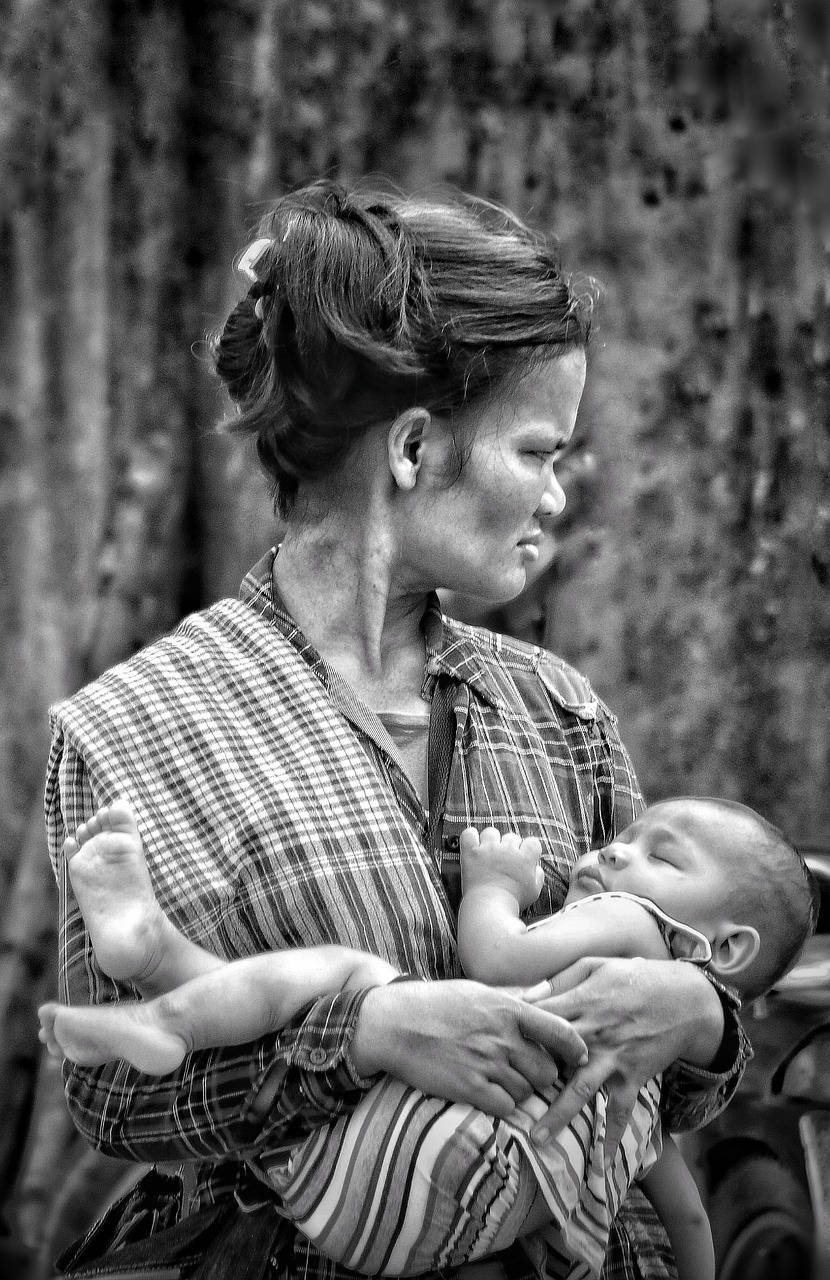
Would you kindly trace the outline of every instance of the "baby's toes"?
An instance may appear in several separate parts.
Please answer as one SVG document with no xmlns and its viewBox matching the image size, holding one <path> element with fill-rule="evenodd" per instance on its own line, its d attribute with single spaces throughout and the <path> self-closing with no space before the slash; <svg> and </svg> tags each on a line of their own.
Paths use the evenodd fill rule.
<svg viewBox="0 0 830 1280">
<path fill-rule="evenodd" d="M 100 833 L 102 829 L 101 822 L 101 816 L 106 810 L 99 810 L 94 815 L 84 822 L 79 825 L 76 832 L 76 841 L 81 845 Z"/>
<path fill-rule="evenodd" d="M 136 821 L 133 809 L 129 801 L 123 798 L 118 798 L 106 807 L 106 829 L 121 834 L 134 831 L 136 827 Z"/>
<path fill-rule="evenodd" d="M 100 831 L 109 831 L 113 828 L 112 805 L 104 805 L 96 811 L 94 819 L 98 824 Z"/>
<path fill-rule="evenodd" d="M 55 1020 L 57 1011 L 57 1006 L 55 1002 L 49 1002 L 38 1008 L 38 1015 L 40 1023 L 39 1037 L 44 1043 L 48 1039 L 53 1037 Z"/>
<path fill-rule="evenodd" d="M 520 848 L 520 852 L 529 862 L 536 862 L 540 859 L 542 851 L 541 841 L 535 837 L 528 837 L 522 840 Z"/>
</svg>

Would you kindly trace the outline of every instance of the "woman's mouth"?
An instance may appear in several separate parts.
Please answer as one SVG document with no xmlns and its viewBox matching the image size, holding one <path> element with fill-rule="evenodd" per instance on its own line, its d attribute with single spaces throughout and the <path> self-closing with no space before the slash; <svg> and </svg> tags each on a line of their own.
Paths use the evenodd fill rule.
<svg viewBox="0 0 830 1280">
<path fill-rule="evenodd" d="M 529 559 L 538 560 L 540 552 L 538 543 L 541 535 L 538 533 L 528 535 L 520 540 L 517 544 L 519 548 Z"/>
</svg>

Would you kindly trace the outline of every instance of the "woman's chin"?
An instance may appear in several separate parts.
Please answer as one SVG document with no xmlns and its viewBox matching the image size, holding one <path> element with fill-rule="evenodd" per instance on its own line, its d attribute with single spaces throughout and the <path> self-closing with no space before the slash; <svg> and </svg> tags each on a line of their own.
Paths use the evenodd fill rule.
<svg viewBox="0 0 830 1280">
<path fill-rule="evenodd" d="M 475 586 L 459 591 L 459 594 L 474 596 L 490 607 L 494 607 L 508 603 L 520 595 L 525 588 L 527 576 L 523 567 L 518 573 L 514 571 L 497 579 L 490 579 Z"/>
<path fill-rule="evenodd" d="M 517 568 L 512 568 L 499 579 L 498 584 L 494 583 L 493 588 L 493 603 L 498 604 L 507 603 L 515 599 L 525 590 L 528 580 L 527 563 L 523 564 Z"/>
<path fill-rule="evenodd" d="M 527 584 L 527 573 L 524 565 L 517 568 L 513 565 L 502 573 L 463 582 L 456 582 L 441 589 L 441 594 L 450 606 L 449 611 L 452 615 L 454 606 L 457 614 L 465 616 L 479 613 L 483 615 L 489 610 L 510 602 L 523 592 Z"/>
</svg>

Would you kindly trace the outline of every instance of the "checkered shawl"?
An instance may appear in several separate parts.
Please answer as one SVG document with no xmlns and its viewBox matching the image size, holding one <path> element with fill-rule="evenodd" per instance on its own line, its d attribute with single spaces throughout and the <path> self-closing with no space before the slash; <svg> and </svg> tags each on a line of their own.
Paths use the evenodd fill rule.
<svg viewBox="0 0 830 1280">
<path fill-rule="evenodd" d="M 613 718 L 581 675 L 543 651 L 443 618 L 435 598 L 424 616 L 427 699 L 440 679 L 450 697 L 456 728 L 443 820 L 433 839 L 421 804 L 384 726 L 308 643 L 272 592 L 273 549 L 246 577 L 240 593 L 186 619 L 175 631 L 109 672 L 52 711 L 53 736 L 46 788 L 46 830 L 60 897 L 60 996 L 70 1003 L 103 1002 L 133 994 L 100 972 L 67 880 L 62 841 L 101 804 L 125 795 L 135 806 L 156 893 L 165 911 L 191 939 L 228 958 L 279 948 L 334 942 L 373 951 L 408 973 L 432 980 L 459 976 L 451 901 L 460 831 L 467 825 L 496 825 L 542 841 L 546 884 L 532 914 L 545 915 L 561 906 L 573 860 L 627 825 L 643 804 Z M 244 1192 L 257 1157 L 289 1148 L 317 1124 L 350 1107 L 368 1083 L 355 1073 L 348 1049 L 363 994 L 351 992 L 320 998 L 286 1030 L 247 1046 L 194 1052 L 175 1075 L 151 1080 L 121 1062 L 94 1070 L 66 1067 L 66 1096 L 75 1124 L 91 1142 L 107 1153 L 143 1162 L 198 1161 L 201 1201 Z M 737 1086 L 747 1046 L 733 1011 L 729 1069 L 719 1076 L 680 1064 L 665 1076 L 664 1101 L 672 1128 L 690 1127 L 716 1114 Z M 605 1273 L 610 1280 L 671 1276 L 656 1220 L 640 1194 L 633 1191 L 614 1237 Z M 299 1239 L 289 1243 L 284 1273 L 335 1280 L 339 1270 Z"/>
</svg>

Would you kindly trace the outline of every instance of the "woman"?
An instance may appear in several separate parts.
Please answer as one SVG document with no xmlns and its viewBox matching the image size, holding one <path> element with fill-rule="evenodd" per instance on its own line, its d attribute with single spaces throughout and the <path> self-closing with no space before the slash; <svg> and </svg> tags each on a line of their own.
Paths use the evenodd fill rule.
<svg viewBox="0 0 830 1280">
<path fill-rule="evenodd" d="M 417 979 L 317 1001 L 288 1031 L 245 1048 L 192 1054 L 177 1075 L 150 1083 L 124 1066 L 67 1072 L 67 1100 L 78 1128 L 103 1151 L 141 1161 L 198 1161 L 197 1212 L 186 1217 L 156 1177 L 104 1224 L 72 1268 L 153 1225 L 151 1238 L 129 1245 L 141 1260 L 205 1259 L 201 1275 L 262 1274 L 333 1276 L 335 1271 L 283 1225 L 250 1170 L 272 1165 L 318 1119 L 351 1106 L 383 1070 L 422 1090 L 500 1115 L 588 1053 L 537 1134 L 560 1127 L 605 1083 L 612 1121 L 620 1132 L 642 1082 L 667 1067 L 669 1128 L 700 1120 L 721 1107 L 738 1081 L 746 1047 L 729 998 L 688 965 L 605 960 L 576 965 L 540 1004 L 461 980 L 454 945 L 459 835 L 465 826 L 493 825 L 543 840 L 547 884 L 535 911 L 546 914 L 560 906 L 574 858 L 626 826 L 643 803 L 614 721 L 580 675 L 541 652 L 441 618 L 435 588 L 504 601 L 519 593 L 538 550 L 540 521 L 565 505 L 554 467 L 573 430 L 584 381 L 590 307 L 572 294 L 549 247 L 509 216 L 472 201 L 449 205 L 412 202 L 318 183 L 277 201 L 244 265 L 254 282 L 216 340 L 216 367 L 240 409 L 236 429 L 253 435 L 285 523 L 285 540 L 246 577 L 239 601 L 221 601 L 56 709 L 47 789 L 47 826 L 62 898 L 62 997 L 71 1002 L 117 998 L 124 990 L 97 969 L 60 860 L 63 840 L 102 803 L 126 794 L 136 809 L 158 897 L 184 933 L 226 957 L 333 941 L 373 951 Z M 657 1221 L 633 1194 L 612 1241 L 608 1276 L 672 1275 Z M 494 1275 L 536 1274 L 522 1253 L 488 1266 Z M 120 1275 L 135 1254 L 115 1254 Z"/>
</svg>

